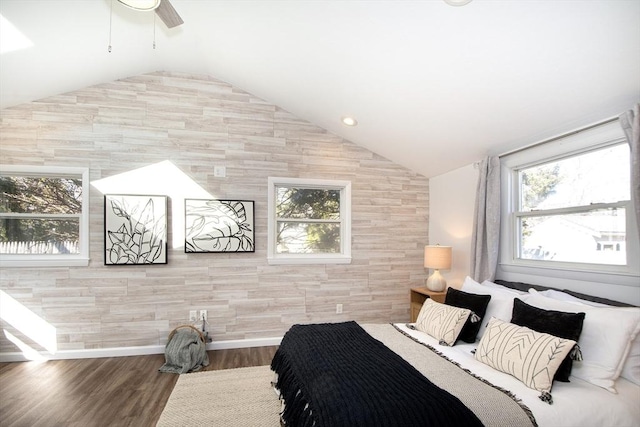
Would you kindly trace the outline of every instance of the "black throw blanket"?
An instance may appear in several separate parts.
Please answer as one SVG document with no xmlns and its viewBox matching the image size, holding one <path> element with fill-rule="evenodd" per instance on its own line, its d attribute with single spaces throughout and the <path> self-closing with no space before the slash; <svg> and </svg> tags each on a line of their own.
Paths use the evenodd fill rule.
<svg viewBox="0 0 640 427">
<path fill-rule="evenodd" d="M 482 426 L 478 418 L 456 397 L 434 385 L 411 365 L 379 341 L 373 338 L 355 322 L 331 324 L 294 325 L 285 335 L 270 367 L 278 374 L 277 386 L 285 403 L 285 409 L 282 418 L 287 426 L 346 427 L 361 426 L 365 427 L 380 426 L 388 427 L 431 426 L 443 427 Z"/>
</svg>

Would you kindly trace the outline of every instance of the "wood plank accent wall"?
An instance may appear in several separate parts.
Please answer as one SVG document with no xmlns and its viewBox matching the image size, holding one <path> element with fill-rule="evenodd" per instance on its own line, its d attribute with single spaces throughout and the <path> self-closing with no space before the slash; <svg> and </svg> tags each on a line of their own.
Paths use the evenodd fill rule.
<svg viewBox="0 0 640 427">
<path fill-rule="evenodd" d="M 292 324 L 352 320 L 363 322 L 409 321 L 409 288 L 420 285 L 426 277 L 422 257 L 428 238 L 428 179 L 230 85 L 209 76 L 158 72 L 129 78 L 5 109 L 0 112 L 0 162 L 5 164 L 89 167 L 92 182 L 168 160 L 205 190 L 219 198 L 256 200 L 256 252 L 241 254 L 185 254 L 182 246 L 169 249 L 167 265 L 143 266 L 103 266 L 103 195 L 92 186 L 90 197 L 90 266 L 67 268 L 3 268 L 0 274 L 0 288 L 56 328 L 59 350 L 98 349 L 165 344 L 168 333 L 178 325 L 187 323 L 189 309 L 207 309 L 214 340 L 252 339 L 282 336 Z M 352 181 L 352 264 L 345 265 L 270 266 L 266 260 L 267 228 L 267 180 L 269 176 L 339 179 Z M 4 321 L 1 326 L 37 349 L 41 348 Z M 17 348 L 0 333 L 0 352 L 15 352 Z M 226 178 L 214 177 L 213 166 L 226 166 Z M 174 216 L 183 213 L 182 201 L 171 200 Z M 343 315 L 335 314 L 337 302 L 344 305 Z M 173 230 L 170 217 L 169 238 L 182 230 Z"/>
</svg>

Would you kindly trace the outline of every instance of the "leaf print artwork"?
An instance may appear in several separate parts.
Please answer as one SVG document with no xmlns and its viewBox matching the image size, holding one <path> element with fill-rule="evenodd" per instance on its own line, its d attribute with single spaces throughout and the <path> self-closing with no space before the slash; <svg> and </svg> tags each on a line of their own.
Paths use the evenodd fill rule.
<svg viewBox="0 0 640 427">
<path fill-rule="evenodd" d="M 189 253 L 200 252 L 255 252 L 254 235 L 254 201 L 185 199 L 185 252 Z"/>
<path fill-rule="evenodd" d="M 105 196 L 105 265 L 167 264 L 167 219 L 166 215 L 167 207 L 167 196 L 161 196 L 106 195 Z"/>
</svg>

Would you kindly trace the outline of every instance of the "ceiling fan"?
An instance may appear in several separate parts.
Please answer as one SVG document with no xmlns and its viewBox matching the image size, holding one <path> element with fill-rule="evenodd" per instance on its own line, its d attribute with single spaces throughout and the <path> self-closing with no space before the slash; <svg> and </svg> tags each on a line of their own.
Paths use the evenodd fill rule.
<svg viewBox="0 0 640 427">
<path fill-rule="evenodd" d="M 148 11 L 155 10 L 156 13 L 168 28 L 173 28 L 184 23 L 182 19 L 171 4 L 169 0 L 117 0 L 122 4 L 133 9 L 143 11 Z"/>
</svg>

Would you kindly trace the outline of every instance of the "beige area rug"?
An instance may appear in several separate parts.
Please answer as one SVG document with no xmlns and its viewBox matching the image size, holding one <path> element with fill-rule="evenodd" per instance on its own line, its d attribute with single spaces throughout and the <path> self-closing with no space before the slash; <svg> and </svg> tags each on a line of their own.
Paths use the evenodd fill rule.
<svg viewBox="0 0 640 427">
<path fill-rule="evenodd" d="M 201 372 L 180 375 L 157 424 L 158 427 L 191 426 L 224 427 L 228 426 L 239 427 L 279 427 L 280 402 L 271 385 L 274 375 L 268 366 L 253 367 Z"/>
</svg>

